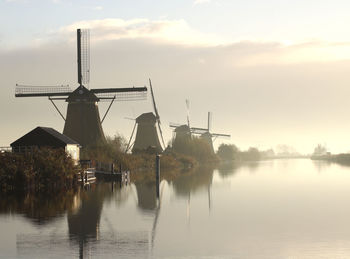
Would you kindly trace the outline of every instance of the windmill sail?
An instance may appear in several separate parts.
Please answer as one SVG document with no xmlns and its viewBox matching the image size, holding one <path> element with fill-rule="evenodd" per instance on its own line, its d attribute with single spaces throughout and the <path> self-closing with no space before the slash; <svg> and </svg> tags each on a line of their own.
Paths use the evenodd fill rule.
<svg viewBox="0 0 350 259">
<path fill-rule="evenodd" d="M 186 99 L 186 103 L 187 113 L 187 122 L 189 129 L 190 127 L 190 114 L 189 113 L 190 103 L 189 99 Z"/>
<path fill-rule="evenodd" d="M 162 131 L 161 126 L 160 117 L 157 109 L 155 100 L 153 90 L 151 79 L 149 79 L 150 87 L 151 91 L 152 99 L 154 110 L 156 117 L 158 127 L 161 137 L 163 146 L 165 149 L 165 144 Z"/>
<path fill-rule="evenodd" d="M 88 84 L 90 80 L 90 31 L 87 29 L 78 29 L 77 32 L 77 49 L 78 71 L 78 81 L 79 85 L 86 84 Z"/>
<path fill-rule="evenodd" d="M 69 86 L 70 85 L 54 86 L 40 86 L 22 85 L 16 84 L 15 93 L 15 97 L 44 97 L 52 96 L 50 97 L 57 96 L 66 96 L 70 94 L 72 92 Z"/>
</svg>

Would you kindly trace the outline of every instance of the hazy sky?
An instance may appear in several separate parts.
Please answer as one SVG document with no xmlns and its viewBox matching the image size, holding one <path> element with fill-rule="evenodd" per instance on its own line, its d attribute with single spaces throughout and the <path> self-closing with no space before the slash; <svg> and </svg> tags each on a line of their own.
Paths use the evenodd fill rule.
<svg viewBox="0 0 350 259">
<path fill-rule="evenodd" d="M 152 79 L 166 140 L 171 140 L 172 132 L 168 126 L 169 122 L 185 123 L 186 117 L 185 98 L 191 99 L 191 125 L 202 127 L 206 126 L 207 111 L 213 111 L 213 131 L 232 134 L 231 140 L 217 140 L 218 144 L 222 142 L 234 143 L 243 149 L 253 146 L 263 149 L 282 144 L 292 145 L 300 152 L 311 152 L 317 143 L 326 143 L 331 152 L 350 152 L 350 121 L 347 114 L 350 92 L 350 30 L 349 1 L 279 0 L 262 1 L 254 0 L 127 0 L 0 0 L 0 109 L 1 123 L 0 146 L 7 146 L 13 141 L 38 125 L 63 129 L 63 121 L 46 98 L 14 98 L 15 83 L 39 85 L 69 84 L 72 88 L 76 88 L 76 28 L 91 28 L 91 77 L 90 88 L 146 85 L 149 77 Z M 112 135 L 118 132 L 128 138 L 134 124 L 123 117 L 135 117 L 144 112 L 153 111 L 150 100 L 141 102 L 120 102 L 113 105 L 111 112 L 103 124 L 106 135 Z M 108 103 L 99 103 L 101 115 L 107 109 Z M 66 103 L 62 102 L 58 104 L 65 114 Z"/>
</svg>

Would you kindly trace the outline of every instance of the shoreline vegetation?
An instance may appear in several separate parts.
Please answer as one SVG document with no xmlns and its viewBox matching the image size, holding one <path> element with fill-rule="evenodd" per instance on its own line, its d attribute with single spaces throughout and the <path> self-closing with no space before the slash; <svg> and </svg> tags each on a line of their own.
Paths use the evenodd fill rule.
<svg viewBox="0 0 350 259">
<path fill-rule="evenodd" d="M 75 188 L 79 185 L 78 180 L 84 169 L 79 165 L 75 165 L 73 160 L 61 149 L 40 148 L 28 153 L 21 154 L 6 152 L 0 154 L 0 191 L 4 192 L 8 192 L 20 190 L 45 192 L 46 191 L 59 189 L 64 190 Z M 215 154 L 207 141 L 197 137 L 182 140 L 175 145 L 167 147 L 161 155 L 161 178 L 167 180 L 172 180 L 182 175 L 189 175 L 196 171 L 204 165 L 211 168 L 217 168 L 222 164 L 247 162 L 251 162 L 263 160 L 285 158 L 307 158 L 310 156 L 303 156 L 295 152 L 290 152 L 286 146 L 280 150 L 284 151 L 276 154 L 272 149 L 260 151 L 256 148 L 252 147 L 247 150 L 242 151 L 236 146 L 232 144 L 221 144 Z M 120 168 L 122 171 L 127 170 L 131 172 L 130 178 L 132 182 L 155 182 L 155 160 L 156 150 L 151 148 L 131 154 L 125 152 L 127 145 L 126 139 L 119 135 L 111 137 L 107 137 L 105 143 L 92 147 L 86 147 L 81 150 L 81 160 L 87 160 L 100 162 L 114 164 L 114 168 Z M 343 154 L 336 156 L 318 157 L 319 159 L 335 161 L 350 164 L 350 155 Z"/>
<path fill-rule="evenodd" d="M 78 174 L 80 170 L 79 168 L 63 149 L 37 148 L 30 152 L 21 154 L 8 152 L 0 154 L 0 191 L 4 192 L 25 191 L 43 192 L 60 189 L 65 190 L 71 189 L 77 186 L 78 182 Z"/>
<path fill-rule="evenodd" d="M 318 144 L 315 148 L 313 154 L 309 157 L 313 160 L 320 160 L 329 162 L 336 163 L 343 165 L 350 166 L 350 154 L 348 153 L 334 154 L 330 154 L 332 153 L 328 152 L 326 146 L 321 144 Z"/>
<path fill-rule="evenodd" d="M 350 166 L 350 154 L 342 153 L 343 154 L 339 154 L 331 155 L 333 154 L 317 155 L 312 155 L 310 158 L 313 160 L 319 160 L 336 163 L 344 165 Z"/>
</svg>

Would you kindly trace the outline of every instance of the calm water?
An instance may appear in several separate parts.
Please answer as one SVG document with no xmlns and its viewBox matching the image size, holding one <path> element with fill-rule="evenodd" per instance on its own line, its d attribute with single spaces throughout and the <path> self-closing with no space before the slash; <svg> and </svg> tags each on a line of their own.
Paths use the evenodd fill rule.
<svg viewBox="0 0 350 259">
<path fill-rule="evenodd" d="M 132 184 L 122 187 L 110 184 L 98 184 L 95 189 L 66 194 L 53 193 L 51 197 L 18 196 L 0 197 L 0 258 L 72 258 L 80 256 L 86 258 L 264 258 L 350 258 L 350 167 L 343 167 L 339 165 L 301 159 L 299 160 L 281 160 L 250 163 L 218 170 L 202 169 L 190 176 L 182 176 L 171 182 L 161 181 L 161 201 L 159 207 L 155 195 L 155 187 L 151 184 Z"/>
</svg>

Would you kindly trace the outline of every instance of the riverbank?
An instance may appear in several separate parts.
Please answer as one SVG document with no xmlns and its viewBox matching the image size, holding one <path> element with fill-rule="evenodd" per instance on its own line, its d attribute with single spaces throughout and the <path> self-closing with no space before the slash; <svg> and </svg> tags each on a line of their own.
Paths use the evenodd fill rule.
<svg viewBox="0 0 350 259">
<path fill-rule="evenodd" d="M 350 166 L 350 154 L 338 154 L 334 155 L 316 155 L 309 157 L 313 160 L 321 160 L 336 163 L 344 165 L 346 165 Z"/>
</svg>

